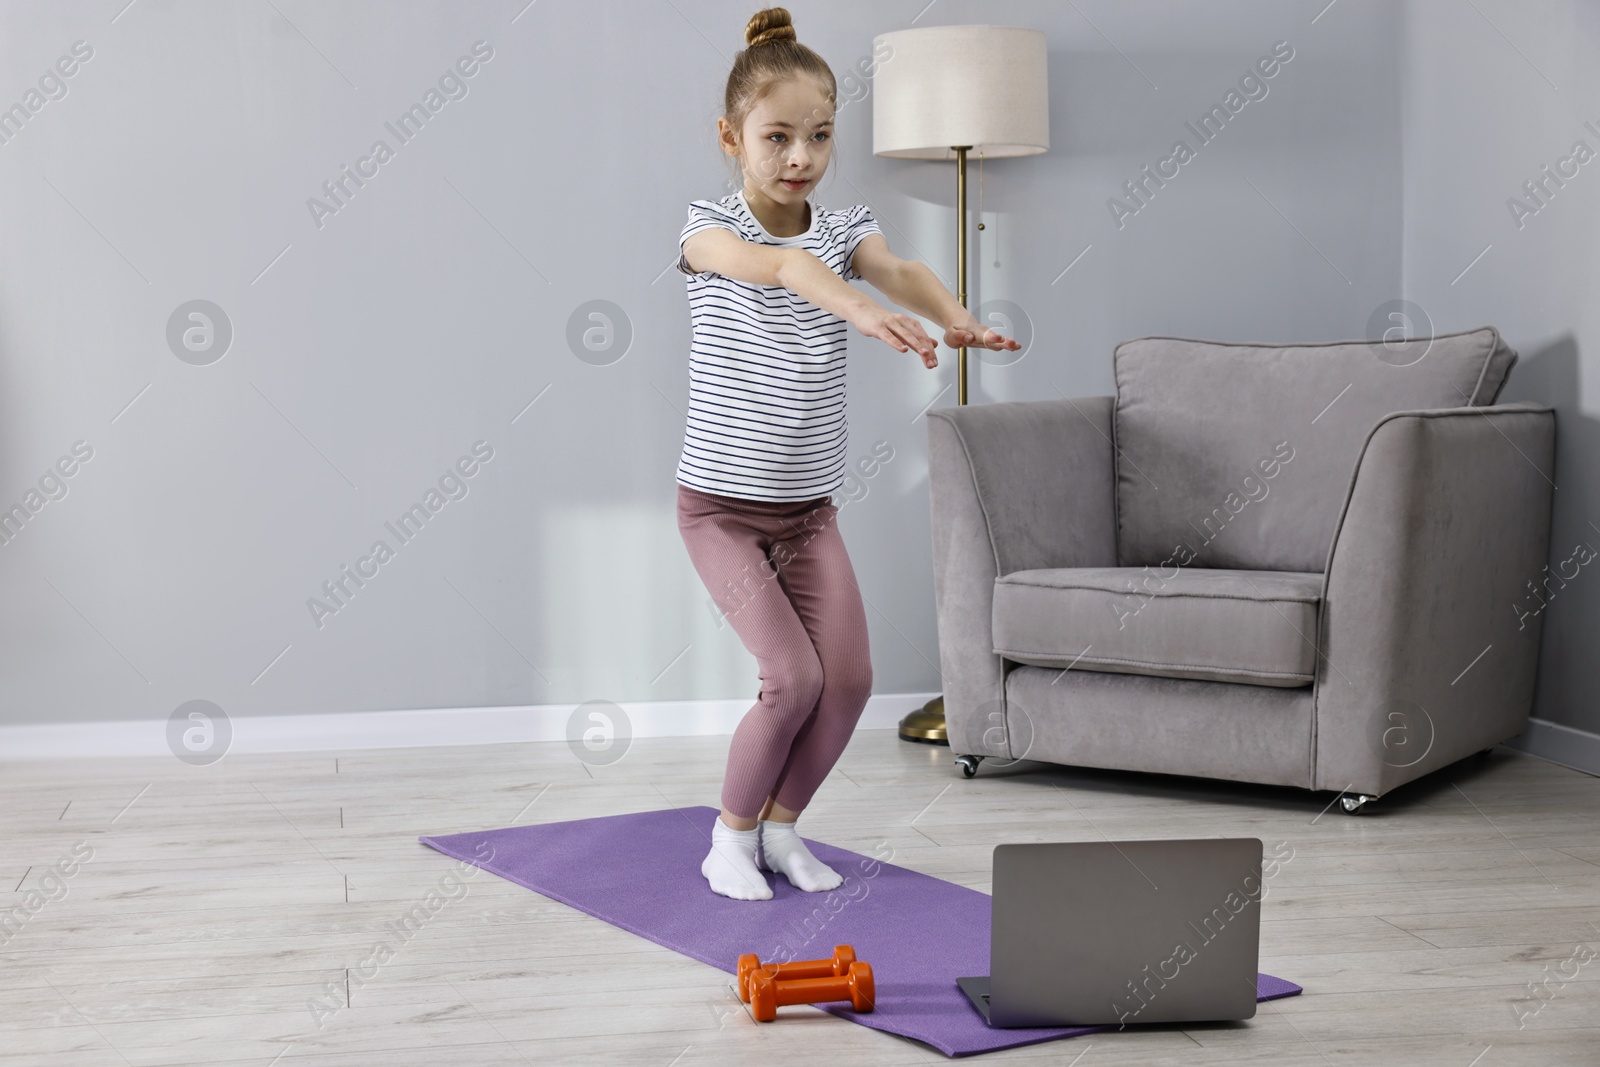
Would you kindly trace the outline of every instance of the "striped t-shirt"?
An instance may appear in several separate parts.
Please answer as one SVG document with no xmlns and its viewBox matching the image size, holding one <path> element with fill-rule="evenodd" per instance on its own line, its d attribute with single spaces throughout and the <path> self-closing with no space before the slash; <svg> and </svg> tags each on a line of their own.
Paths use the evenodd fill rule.
<svg viewBox="0 0 1600 1067">
<path fill-rule="evenodd" d="M 804 234 L 778 238 L 767 232 L 749 209 L 740 190 L 716 201 L 693 200 L 680 239 L 679 271 L 685 274 L 691 314 L 690 392 L 685 435 L 676 482 L 707 493 L 751 499 L 804 501 L 829 495 L 843 484 L 846 450 L 846 364 L 847 322 L 783 287 L 755 285 L 710 272 L 693 273 L 682 252 L 683 241 L 706 227 L 721 226 L 754 243 L 796 246 L 809 250 L 847 281 L 862 277 L 853 267 L 853 253 L 863 237 L 881 231 L 866 205 L 830 212 L 810 201 L 810 227 Z"/>
</svg>

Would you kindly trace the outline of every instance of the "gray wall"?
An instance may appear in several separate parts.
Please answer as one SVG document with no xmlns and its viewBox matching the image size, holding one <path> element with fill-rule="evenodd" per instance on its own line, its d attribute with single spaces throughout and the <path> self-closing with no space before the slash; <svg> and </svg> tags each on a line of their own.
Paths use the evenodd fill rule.
<svg viewBox="0 0 1600 1067">
<path fill-rule="evenodd" d="M 1494 324 L 1522 356 L 1502 399 L 1546 402 L 1558 410 L 1554 509 L 1549 567 L 1577 576 L 1555 590 L 1542 612 L 1544 630 L 1535 714 L 1543 720 L 1600 734 L 1600 710 L 1593 698 L 1600 629 L 1600 558 L 1584 566 L 1580 560 L 1600 545 L 1600 369 L 1600 274 L 1600 71 L 1593 59 L 1600 40 L 1600 6 L 1581 0 L 1529 4 L 1412 0 L 1407 6 L 1403 71 L 1405 293 L 1436 326 Z M 1574 174 L 1533 201 L 1522 187 L 1568 157 L 1581 139 L 1596 158 L 1565 165 Z"/>
<path fill-rule="evenodd" d="M 12 3 L 0 8 L 0 107 L 23 99 L 42 77 L 51 93 L 0 151 L 0 508 L 22 502 L 77 441 L 93 450 L 0 552 L 0 724 L 162 718 L 183 701 L 205 697 L 234 715 L 754 696 L 756 667 L 729 627 L 718 627 L 675 529 L 673 480 L 687 395 L 688 316 L 682 278 L 670 270 L 688 201 L 729 191 L 712 133 L 727 69 L 757 2 L 516 0 L 471 3 L 164 0 Z M 873 158 L 870 96 L 846 77 L 871 55 L 873 34 L 914 25 L 984 22 L 1040 27 L 1049 35 L 1052 149 L 1047 155 L 972 168 L 986 226 L 972 254 L 971 302 L 1009 301 L 1027 353 L 1004 367 L 973 362 L 972 403 L 1111 392 L 1111 346 L 1151 332 L 1259 341 L 1359 337 L 1373 308 L 1402 292 L 1401 11 L 1377 0 L 1200 3 L 802 2 L 790 4 L 801 38 L 828 58 L 845 86 L 834 169 L 816 196 L 825 208 L 869 202 L 897 252 L 925 260 L 954 284 L 953 165 Z M 1542 390 L 1571 394 L 1588 189 L 1577 189 L 1521 235 L 1509 233 L 1497 202 L 1577 133 L 1576 87 L 1558 104 L 1466 11 L 1420 18 L 1471 44 L 1482 60 L 1442 59 L 1451 46 L 1414 43 L 1415 58 L 1448 80 L 1441 93 L 1475 93 L 1470 75 L 1495 74 L 1491 115 L 1412 90 L 1412 112 L 1449 126 L 1438 150 L 1407 153 L 1407 191 L 1421 218 L 1405 277 L 1444 327 L 1496 321 L 1542 365 Z M 953 352 L 934 371 L 858 335 L 850 371 L 852 458 L 888 441 L 895 458 L 848 498 L 840 519 L 867 597 L 878 691 L 938 690 L 922 409 L 955 402 Z M 1281 40 L 1295 56 L 1155 197 L 1119 228 L 1106 204 Z M 191 300 L 213 301 L 232 323 L 231 347 L 211 363 L 168 341 L 169 319 Z M 494 50 L 408 144 L 385 129 L 482 39 Z M 306 602 L 383 538 L 395 553 L 338 613 L 316 624 Z M 383 138 L 394 155 L 319 226 L 306 202 Z M 596 357 L 568 338 L 594 300 L 621 308 L 616 346 Z M 404 545 L 385 527 L 442 482 L 451 499 Z M 1480 239 L 1506 242 L 1463 288 L 1436 287 Z M 58 89 L 47 75 L 80 39 L 94 51 Z M 1570 644 L 1593 626 L 1574 598 L 1555 635 Z M 1558 526 L 1571 537 L 1583 516 L 1579 467 Z M 493 455 L 457 483 L 447 472 L 481 440 Z M 1518 125 L 1515 99 L 1543 101 L 1537 122 Z M 1581 421 L 1568 420 L 1563 459 L 1585 440 Z M 1529 44 L 1557 47 L 1558 31 L 1529 28 Z"/>
</svg>

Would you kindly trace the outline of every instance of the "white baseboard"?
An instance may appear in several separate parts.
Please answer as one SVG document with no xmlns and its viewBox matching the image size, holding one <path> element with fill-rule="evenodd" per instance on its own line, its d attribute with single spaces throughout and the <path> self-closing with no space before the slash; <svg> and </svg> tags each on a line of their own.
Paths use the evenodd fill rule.
<svg viewBox="0 0 1600 1067">
<path fill-rule="evenodd" d="M 1600 776 L 1600 735 L 1595 734 L 1536 718 L 1530 718 L 1526 731 L 1503 743 L 1508 747 L 1591 775 Z"/>
<path fill-rule="evenodd" d="M 536 705 L 229 717 L 232 735 L 227 754 L 250 754 L 442 746 L 567 740 L 568 723 L 577 705 Z M 169 756 L 166 719 L 0 726 L 0 761 L 127 756 Z M 729 735 L 752 704 L 750 699 L 621 703 L 633 737 Z M 895 728 L 903 716 L 939 694 L 874 694 L 863 710 L 857 729 Z"/>
</svg>

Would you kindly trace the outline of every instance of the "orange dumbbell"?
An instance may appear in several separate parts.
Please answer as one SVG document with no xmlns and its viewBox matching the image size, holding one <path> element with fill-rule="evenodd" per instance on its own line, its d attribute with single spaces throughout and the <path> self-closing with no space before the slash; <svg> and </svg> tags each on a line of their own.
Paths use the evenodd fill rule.
<svg viewBox="0 0 1600 1067">
<path fill-rule="evenodd" d="M 857 1012 L 869 1012 L 873 1010 L 875 991 L 873 975 L 870 964 L 858 961 L 850 964 L 847 975 L 787 980 L 777 979 L 764 970 L 755 971 L 750 978 L 751 1007 L 755 1020 L 763 1022 L 776 1019 L 776 1008 L 783 1005 L 808 1004 L 849 999 Z"/>
<path fill-rule="evenodd" d="M 779 980 L 786 980 L 828 977 L 838 977 L 846 975 L 850 964 L 857 961 L 852 945 L 845 944 L 835 946 L 833 958 L 829 959 L 762 964 L 756 954 L 744 954 L 739 957 L 737 963 L 737 985 L 740 999 L 746 1003 L 750 1002 L 749 982 L 752 974 L 759 970 L 764 970 Z"/>
</svg>

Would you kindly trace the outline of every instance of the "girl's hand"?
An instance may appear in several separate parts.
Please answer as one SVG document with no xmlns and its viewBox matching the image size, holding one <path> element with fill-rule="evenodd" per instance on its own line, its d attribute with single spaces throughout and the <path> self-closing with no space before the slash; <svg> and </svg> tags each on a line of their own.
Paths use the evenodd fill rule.
<svg viewBox="0 0 1600 1067">
<path fill-rule="evenodd" d="M 1009 350 L 1014 351 L 1020 349 L 1020 343 L 1013 338 L 1006 338 L 992 329 L 985 327 L 974 318 L 962 323 L 948 327 L 944 336 L 944 343 L 950 348 L 983 348 L 993 350 Z"/>
<path fill-rule="evenodd" d="M 930 369 L 937 366 L 936 345 L 923 329 L 919 321 L 911 315 L 890 311 L 877 304 L 865 309 L 849 321 L 864 335 L 878 338 L 902 353 L 914 348 L 921 357 L 925 366 Z"/>
</svg>

